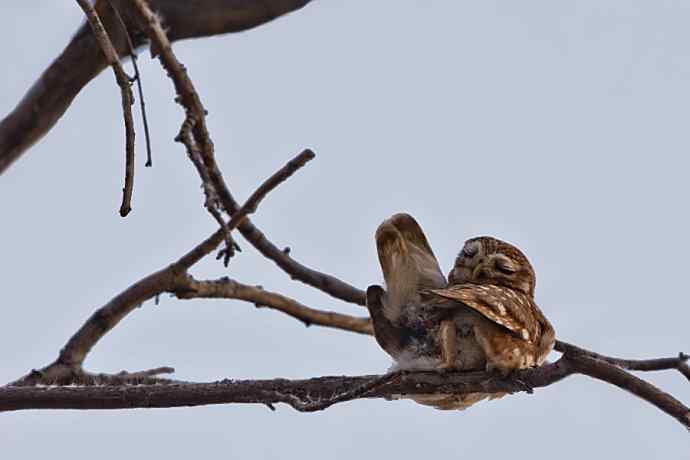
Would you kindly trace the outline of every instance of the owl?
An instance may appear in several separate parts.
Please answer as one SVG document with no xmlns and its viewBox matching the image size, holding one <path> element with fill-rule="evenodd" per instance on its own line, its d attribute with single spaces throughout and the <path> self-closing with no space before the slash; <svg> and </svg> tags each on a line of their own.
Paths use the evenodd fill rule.
<svg viewBox="0 0 690 460">
<path fill-rule="evenodd" d="M 555 345 L 555 331 L 534 300 L 536 275 L 527 257 L 515 246 L 492 237 L 485 236 L 470 239 L 465 244 L 448 276 L 449 287 L 427 290 L 428 295 L 454 301 L 450 304 L 444 303 L 433 304 L 432 308 L 450 310 L 451 314 L 443 320 L 454 322 L 446 328 L 471 329 L 472 336 L 485 355 L 487 371 L 498 371 L 504 376 L 515 370 L 541 365 Z"/>
<path fill-rule="evenodd" d="M 533 300 L 536 281 L 534 270 L 526 257 L 516 247 L 491 237 L 472 238 L 466 242 L 446 280 L 423 232 L 415 220 L 407 214 L 396 214 L 381 224 L 376 233 L 377 250 L 387 289 L 372 285 L 367 291 L 367 305 L 371 314 L 377 342 L 395 361 L 398 368 L 425 370 L 490 370 L 506 375 L 513 370 L 535 366 L 542 363 L 554 345 L 555 337 L 553 329 Z M 416 401 L 442 409 L 462 409 L 493 395 L 471 394 L 462 396 L 448 395 L 414 395 Z"/>
</svg>

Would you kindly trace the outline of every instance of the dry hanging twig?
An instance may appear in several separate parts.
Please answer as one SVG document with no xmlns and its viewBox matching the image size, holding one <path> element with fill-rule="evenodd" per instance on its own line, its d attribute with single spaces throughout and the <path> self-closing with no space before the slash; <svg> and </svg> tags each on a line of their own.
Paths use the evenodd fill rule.
<svg viewBox="0 0 690 460">
<path fill-rule="evenodd" d="M 131 204 L 134 180 L 134 145 L 135 135 L 131 108 L 134 102 L 130 79 L 125 72 L 120 62 L 119 57 L 103 25 L 97 12 L 88 0 L 76 0 L 85 13 L 92 30 L 106 58 L 107 63 L 112 67 L 117 83 L 121 90 L 122 106 L 125 126 L 126 142 L 126 155 L 125 180 L 122 203 L 119 212 L 123 218 L 131 212 Z"/>
<path fill-rule="evenodd" d="M 5 170 L 53 127 L 66 111 L 78 93 L 108 65 L 98 43 L 88 24 L 81 27 L 58 57 L 46 69 L 14 109 L 0 123 L 0 175 Z M 150 0 L 149 5 L 165 19 L 170 41 L 243 31 L 260 25 L 303 7 L 312 0 L 264 0 L 258 1 L 236 0 L 200 0 L 192 2 L 185 0 Z M 122 14 L 135 48 L 143 45 L 146 38 L 132 22 L 124 5 L 126 0 L 109 0 Z M 125 55 L 128 51 L 117 27 L 110 29 L 110 35 L 120 55 Z"/>
<path fill-rule="evenodd" d="M 147 152 L 147 159 L 145 166 L 152 167 L 152 152 L 150 134 L 144 96 L 142 79 L 138 66 L 138 57 L 135 46 L 130 36 L 129 32 L 125 23 L 117 8 L 113 5 L 111 0 L 108 0 L 108 5 L 114 14 L 120 26 L 127 43 L 127 50 L 131 59 L 134 71 L 134 80 L 136 81 L 139 97 L 140 108 L 144 130 L 146 148 Z"/>
</svg>

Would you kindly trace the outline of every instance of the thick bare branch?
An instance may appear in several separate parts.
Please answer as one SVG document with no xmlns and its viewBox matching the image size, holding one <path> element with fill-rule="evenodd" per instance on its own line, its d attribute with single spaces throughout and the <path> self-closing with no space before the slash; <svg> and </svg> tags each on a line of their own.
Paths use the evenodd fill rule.
<svg viewBox="0 0 690 460">
<path fill-rule="evenodd" d="M 118 409 L 140 407 L 172 407 L 235 403 L 258 403 L 270 406 L 277 403 L 287 403 L 299 411 L 310 412 L 327 408 L 334 404 L 355 399 L 370 398 L 394 398 L 400 395 L 490 393 L 517 393 L 551 385 L 571 375 L 584 374 L 627 390 L 652 404 L 677 420 L 686 428 L 690 428 L 690 409 L 674 398 L 646 382 L 607 362 L 583 355 L 571 356 L 565 355 L 556 362 L 529 370 L 519 371 L 509 379 L 499 379 L 494 374 L 480 373 L 461 373 L 441 374 L 433 372 L 397 373 L 381 376 L 341 377 L 324 377 L 292 381 L 283 379 L 265 380 L 225 380 L 213 383 L 158 384 L 154 385 L 102 385 L 86 387 L 18 387 L 8 386 L 0 388 L 0 411 L 31 409 Z"/>
<path fill-rule="evenodd" d="M 299 409 L 314 403 L 324 403 L 335 398 L 342 399 L 341 395 L 375 382 L 380 382 L 381 375 L 352 377 L 323 377 L 292 381 L 283 379 L 265 380 L 227 380 L 211 383 L 200 383 L 180 385 L 156 385 L 118 386 L 104 385 L 86 388 L 70 388 L 20 387 L 8 386 L 0 388 L 0 411 L 34 408 L 70 408 L 93 409 L 144 407 L 171 407 L 231 403 L 256 403 L 269 404 L 283 402 Z M 459 373 L 442 375 L 434 372 L 405 374 L 358 397 L 378 398 L 396 395 L 432 393 L 436 392 L 461 394 L 475 392 L 491 393 L 500 392 L 514 393 L 525 390 L 525 384 L 518 381 L 498 379 L 492 374 L 480 373 Z M 560 361 L 551 365 L 521 374 L 519 378 L 528 380 L 533 387 L 546 386 L 571 374 L 570 369 Z"/>
<path fill-rule="evenodd" d="M 62 116 L 78 93 L 109 64 L 106 60 L 88 24 L 84 24 L 56 60 L 47 68 L 13 111 L 0 122 L 0 174 L 4 171 L 29 148 L 49 131 Z M 164 20 L 169 39 L 173 41 L 243 31 L 263 24 L 306 5 L 311 0 L 149 0 L 150 7 Z M 95 6 L 119 55 L 124 56 L 129 53 L 125 35 L 118 20 L 103 0 L 98 0 Z M 128 0 L 111 0 L 112 5 L 120 11 L 135 47 L 145 44 L 145 37 L 124 6 Z"/>
</svg>

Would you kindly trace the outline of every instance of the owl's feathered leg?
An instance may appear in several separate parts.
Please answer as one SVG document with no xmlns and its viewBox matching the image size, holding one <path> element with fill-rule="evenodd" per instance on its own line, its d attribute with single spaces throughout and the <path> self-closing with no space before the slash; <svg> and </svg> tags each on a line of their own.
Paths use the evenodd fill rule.
<svg viewBox="0 0 690 460">
<path fill-rule="evenodd" d="M 454 319 L 445 319 L 441 321 L 439 330 L 441 354 L 441 363 L 438 368 L 441 371 L 447 371 L 459 368 L 457 361 L 458 355 L 458 346 L 456 333 L 457 333 Z"/>
<path fill-rule="evenodd" d="M 484 352 L 487 358 L 486 369 L 489 372 L 493 372 L 499 375 L 503 378 L 507 377 L 516 370 L 530 368 L 538 365 L 534 358 L 537 351 L 536 346 L 511 335 L 499 334 L 501 326 L 494 324 L 478 324 L 474 326 L 474 332 L 477 342 Z"/>
</svg>

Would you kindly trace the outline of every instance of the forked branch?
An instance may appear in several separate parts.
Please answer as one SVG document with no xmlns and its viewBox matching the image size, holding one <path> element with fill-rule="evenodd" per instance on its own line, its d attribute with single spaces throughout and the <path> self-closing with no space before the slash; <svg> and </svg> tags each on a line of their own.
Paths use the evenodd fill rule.
<svg viewBox="0 0 690 460">
<path fill-rule="evenodd" d="M 155 51 L 171 77 L 186 116 L 179 134 L 207 190 L 207 204 L 221 228 L 173 263 L 133 284 L 91 315 L 61 350 L 56 361 L 0 389 L 0 411 L 55 408 L 74 409 L 117 409 L 139 407 L 171 407 L 229 403 L 260 403 L 272 408 L 275 403 L 285 403 L 302 412 L 323 410 L 334 404 L 361 398 L 395 398 L 401 395 L 529 392 L 555 383 L 571 375 L 582 374 L 614 385 L 648 401 L 690 429 L 690 410 L 678 400 L 628 371 L 676 370 L 689 379 L 688 356 L 681 353 L 677 357 L 645 360 L 628 360 L 605 356 L 562 342 L 557 342 L 556 349 L 564 355 L 556 362 L 532 369 L 516 372 L 505 380 L 484 372 L 444 374 L 424 372 L 352 377 L 321 377 L 304 380 L 224 380 L 212 383 L 179 382 L 158 377 L 174 370 L 164 367 L 144 371 L 94 375 L 83 370 L 84 359 L 102 337 L 142 303 L 165 292 L 171 293 L 182 299 L 205 298 L 236 299 L 280 311 L 308 325 L 312 324 L 363 334 L 372 334 L 370 319 L 311 308 L 285 296 L 225 278 L 213 281 L 199 281 L 189 275 L 188 270 L 225 240 L 231 245 L 230 232 L 237 228 L 248 241 L 292 277 L 348 302 L 364 305 L 364 292 L 332 276 L 301 265 L 267 239 L 247 218 L 267 194 L 315 156 L 309 149 L 301 153 L 260 186 L 240 208 L 225 183 L 215 160 L 213 146 L 205 124 L 205 113 L 199 97 L 183 66 L 177 60 L 158 18 L 143 0 L 119 0 L 133 6 L 122 22 L 138 24 L 149 38 Z M 86 1 L 78 0 L 87 14 L 109 63 L 116 68 L 119 63 L 112 50 L 121 48 L 110 43 L 97 15 Z M 0 171 L 41 131 L 35 129 L 25 139 L 11 142 L 11 150 L 0 150 Z M 0 124 L 0 149 L 7 130 L 7 125 Z M 226 223 L 216 206 L 215 199 L 230 218 Z M 150 1 L 154 5 L 176 3 Z M 298 7 L 294 1 L 287 9 Z M 67 384 L 79 386 L 45 386 Z"/>
<path fill-rule="evenodd" d="M 185 68 L 179 61 L 172 50 L 170 42 L 158 17 L 144 0 L 126 0 L 131 3 L 131 8 L 150 40 L 152 47 L 172 81 L 177 95 L 176 99 L 185 109 L 186 116 L 177 139 L 185 144 L 189 155 L 198 171 L 207 194 L 206 202 L 211 204 L 209 210 L 217 221 L 219 216 L 212 208 L 217 197 L 227 215 L 234 216 L 240 207 L 226 184 L 215 158 L 214 148 L 205 121 L 206 113 L 198 93 Z M 336 298 L 361 305 L 365 305 L 365 293 L 358 289 L 334 277 L 302 265 L 290 256 L 287 251 L 277 248 L 247 217 L 238 224 L 238 230 L 250 243 L 266 257 L 273 261 L 293 278 L 323 291 Z M 226 228 L 222 228 L 225 238 L 230 239 Z M 232 244 L 229 240 L 227 251 L 231 251 Z"/>
<path fill-rule="evenodd" d="M 60 383 L 80 381 L 84 374 L 82 367 L 85 358 L 98 341 L 139 305 L 165 292 L 173 293 L 187 286 L 187 270 L 215 249 L 223 239 L 223 232 L 219 230 L 170 265 L 141 279 L 120 293 L 102 307 L 95 311 L 74 335 L 68 341 L 61 350 L 56 361 L 39 370 L 34 370 L 13 384 L 20 385 L 30 385 L 38 383 Z M 238 210 L 227 224 L 227 228 L 231 231 L 250 214 L 254 212 L 259 204 L 268 193 L 287 179 L 314 157 L 314 153 L 306 150 L 295 157 L 263 183 L 251 196 L 245 205 Z"/>
</svg>

